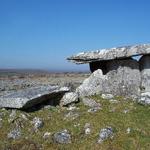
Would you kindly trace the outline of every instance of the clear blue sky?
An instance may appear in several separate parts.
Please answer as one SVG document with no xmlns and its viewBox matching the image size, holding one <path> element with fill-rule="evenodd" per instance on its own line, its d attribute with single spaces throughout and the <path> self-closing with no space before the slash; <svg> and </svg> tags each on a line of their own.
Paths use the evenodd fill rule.
<svg viewBox="0 0 150 150">
<path fill-rule="evenodd" d="M 150 43 L 150 0 L 0 0 L 0 68 L 34 68 L 54 70 L 84 70 L 88 69 L 88 66 L 81 66 L 68 63 L 65 59 L 66 57 L 84 50 L 91 50 L 104 48 L 108 48 L 125 45 L 131 45 L 141 43 Z"/>
</svg>

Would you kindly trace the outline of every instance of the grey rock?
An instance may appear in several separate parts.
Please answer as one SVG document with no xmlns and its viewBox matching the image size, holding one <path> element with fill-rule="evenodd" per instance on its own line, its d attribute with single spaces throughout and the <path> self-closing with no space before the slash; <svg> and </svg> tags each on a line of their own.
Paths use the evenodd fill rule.
<svg viewBox="0 0 150 150">
<path fill-rule="evenodd" d="M 83 97 L 82 100 L 83 104 L 86 106 L 93 107 L 91 108 L 96 107 L 100 107 L 101 105 L 102 104 L 98 103 L 92 99 L 90 98 Z"/>
<path fill-rule="evenodd" d="M 138 62 L 135 60 L 129 59 L 125 59 L 127 60 L 117 60 L 109 61 L 107 64 L 107 69 L 110 71 L 106 74 L 107 78 L 107 79 L 104 85 L 103 92 L 104 94 L 107 93 L 111 94 L 115 96 L 123 96 L 133 98 L 137 98 L 140 96 L 140 92 L 141 76 Z"/>
<path fill-rule="evenodd" d="M 70 93 L 65 93 L 65 94 L 62 98 L 60 102 L 61 107 L 62 106 L 65 106 L 69 104 L 74 103 L 78 101 L 78 94 L 74 92 L 68 92 Z"/>
<path fill-rule="evenodd" d="M 10 108 L 28 108 L 40 103 L 50 100 L 51 97 L 56 96 L 60 96 L 61 94 L 63 95 L 64 93 L 69 91 L 70 90 L 66 87 L 60 88 L 62 87 L 54 86 L 41 86 L 37 87 L 34 87 L 22 90 L 19 90 L 15 92 L 13 92 L 4 96 L 1 96 L 0 99 L 0 107 L 3 108 L 3 107 Z"/>
<path fill-rule="evenodd" d="M 100 96 L 104 99 L 108 99 L 109 100 L 114 98 L 115 97 L 111 94 L 103 94 Z"/>
<path fill-rule="evenodd" d="M 150 92 L 144 92 L 146 93 L 141 93 L 141 96 L 139 100 L 138 99 L 138 103 L 140 103 L 146 105 L 150 105 Z"/>
<path fill-rule="evenodd" d="M 134 56 L 149 54 L 150 54 L 150 44 L 140 44 L 142 45 L 127 46 L 115 48 L 108 49 L 104 49 L 88 52 L 82 52 L 76 55 L 72 56 L 66 59 L 68 60 L 78 64 L 89 63 L 95 61 L 101 61 L 108 60 L 119 59 L 126 58 Z"/>
<path fill-rule="evenodd" d="M 78 93 L 80 97 L 88 96 L 98 94 L 111 94 L 115 96 L 123 96 L 137 99 L 140 95 L 140 91 L 141 77 L 139 69 L 139 65 L 138 65 L 137 61 L 128 59 L 126 60 L 116 60 L 109 62 L 108 63 L 108 70 L 111 70 L 105 75 L 104 76 L 101 69 L 99 69 L 97 70 L 92 73 L 90 77 L 84 80 L 83 84 L 82 84 L 76 89 L 76 93 Z"/>
<path fill-rule="evenodd" d="M 99 135 L 98 143 L 101 143 L 105 140 L 109 138 L 113 138 L 113 131 L 112 127 L 108 127 L 101 129 Z"/>
<path fill-rule="evenodd" d="M 8 133 L 7 137 L 9 138 L 7 139 L 19 139 L 21 137 L 21 133 L 20 128 L 19 130 L 18 128 L 13 130 L 9 133 Z"/>
<path fill-rule="evenodd" d="M 76 89 L 76 93 L 78 93 L 79 97 L 83 97 L 97 94 L 101 94 L 102 90 L 103 92 L 103 86 L 106 79 L 107 81 L 107 76 L 103 75 L 102 70 L 99 69 L 97 70 L 91 74 L 89 78 L 85 79 L 81 85 Z"/>
<path fill-rule="evenodd" d="M 147 56 L 143 56 L 140 60 L 140 64 L 141 74 L 141 88 L 142 92 L 150 92 L 150 55 L 145 55 Z"/>
<path fill-rule="evenodd" d="M 44 123 L 42 119 L 37 117 L 33 118 L 32 124 L 34 125 L 34 130 L 36 131 L 44 126 Z"/>
<path fill-rule="evenodd" d="M 69 132 L 65 129 L 66 130 L 64 130 L 60 132 L 58 132 L 53 135 L 53 139 L 55 143 L 63 144 L 67 144 L 71 143 L 71 136 Z"/>
</svg>

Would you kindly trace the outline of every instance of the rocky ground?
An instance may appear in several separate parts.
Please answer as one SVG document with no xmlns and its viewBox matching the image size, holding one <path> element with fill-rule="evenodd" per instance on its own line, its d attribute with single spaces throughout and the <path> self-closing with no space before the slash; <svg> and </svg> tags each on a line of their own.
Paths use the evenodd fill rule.
<svg viewBox="0 0 150 150">
<path fill-rule="evenodd" d="M 57 73 L 39 72 L 27 73 L 21 72 L 14 72 L 16 71 L 8 72 L 1 72 L 0 70 L 0 95 L 3 95 L 9 92 L 15 91 L 21 89 L 43 85 L 53 85 L 66 86 L 71 88 L 71 90 L 75 90 L 76 87 L 80 85 L 83 81 L 83 80 L 89 76 L 89 73 Z"/>
<path fill-rule="evenodd" d="M 82 98 L 78 103 L 69 105 L 70 106 L 64 107 L 56 106 L 56 107 L 48 105 L 33 111 L 28 110 L 6 109 L 0 109 L 0 150 L 5 150 L 58 150 L 64 149 L 73 150 L 81 149 L 86 150 L 129 150 L 138 149 L 149 150 L 150 144 L 150 107 L 148 106 L 138 104 L 132 100 L 121 97 L 115 97 L 112 95 L 107 95 L 103 94 Z M 0 81 L 1 95 L 5 95 L 5 93 L 39 85 L 58 85 L 71 87 L 72 91 L 81 84 L 83 80 L 89 76 L 89 74 L 77 74 L 72 73 L 54 74 L 38 74 L 15 74 L 6 76 L 2 75 Z"/>
</svg>

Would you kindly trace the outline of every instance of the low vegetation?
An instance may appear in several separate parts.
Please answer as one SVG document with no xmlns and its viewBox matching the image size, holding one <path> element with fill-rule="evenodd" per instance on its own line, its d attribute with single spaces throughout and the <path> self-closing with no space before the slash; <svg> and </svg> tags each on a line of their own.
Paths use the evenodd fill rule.
<svg viewBox="0 0 150 150">
<path fill-rule="evenodd" d="M 140 150 L 148 150 L 150 146 L 150 106 L 144 106 L 130 100 L 125 99 L 121 97 L 116 97 L 115 99 L 116 101 L 105 100 L 100 97 L 102 96 L 93 96 L 92 99 L 101 104 L 101 109 L 96 112 L 88 112 L 89 107 L 84 106 L 82 102 L 75 104 L 75 110 L 68 110 L 67 107 L 63 108 L 57 107 L 53 107 L 45 108 L 32 112 L 26 112 L 18 110 L 16 111 L 16 115 L 14 119 L 10 122 L 10 116 L 11 110 L 7 110 L 1 109 L 0 114 L 3 114 L 1 118 L 2 118 L 0 131 L 0 149 L 3 150 L 9 149 L 12 150 L 36 150 L 40 149 L 49 150 L 68 150 L 78 150 L 76 149 L 85 150 L 131 150 L 135 149 Z M 71 144 L 58 144 L 53 141 L 53 134 L 63 130 L 66 129 L 70 132 L 71 136 Z M 99 135 L 101 129 L 106 127 L 110 125 L 113 129 L 114 134 L 113 138 L 109 138 L 100 144 L 97 143 Z M 18 125 L 21 129 L 21 137 L 17 139 L 9 139 L 7 135 L 12 130 Z M 33 124 L 31 123 L 34 117 L 43 118 L 44 126 L 36 131 L 33 128 Z M 91 133 L 87 135 L 85 134 L 84 127 L 87 122 L 91 125 Z M 80 114 L 76 117 L 64 117 L 71 111 Z M 44 133 L 50 132 L 50 136 L 46 138 L 43 138 Z M 27 119 L 20 117 L 22 113 Z"/>
</svg>

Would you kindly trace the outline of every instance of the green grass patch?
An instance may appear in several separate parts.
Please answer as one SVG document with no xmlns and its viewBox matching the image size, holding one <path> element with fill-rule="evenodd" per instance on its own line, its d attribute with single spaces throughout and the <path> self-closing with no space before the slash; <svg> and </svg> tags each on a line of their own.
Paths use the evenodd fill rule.
<svg viewBox="0 0 150 150">
<path fill-rule="evenodd" d="M 22 137 L 18 140 L 7 140 L 7 133 L 15 127 L 15 123 L 9 123 L 8 120 L 10 111 L 5 110 L 0 110 L 1 112 L 4 111 L 5 115 L 2 122 L 2 126 L 0 129 L 0 149 L 4 149 L 8 148 L 21 150 L 22 149 L 40 149 L 41 147 L 45 150 L 49 149 L 62 150 L 78 150 L 76 149 L 85 150 L 118 150 L 131 150 L 135 149 L 144 150 L 149 150 L 150 146 L 150 106 L 144 106 L 130 100 L 125 100 L 121 97 L 116 97 L 117 102 L 113 103 L 108 100 L 104 100 L 99 96 L 91 96 L 94 100 L 101 104 L 102 110 L 92 113 L 87 112 L 89 108 L 83 105 L 82 102 L 76 104 L 77 110 L 74 110 L 79 113 L 79 117 L 73 120 L 69 119 L 64 119 L 65 114 L 69 112 L 66 108 L 61 108 L 59 107 L 47 109 L 42 109 L 38 111 L 27 113 L 29 114 L 28 121 L 21 120 L 22 128 Z M 48 140 L 43 139 L 44 132 L 50 132 L 52 135 L 56 132 L 63 130 L 63 129 L 67 129 L 71 133 L 72 139 L 72 143 L 65 145 L 53 143 L 51 136 Z M 107 127 L 107 126 L 111 126 L 114 131 L 114 139 L 109 139 L 100 144 L 97 144 L 98 137 L 100 129 Z M 43 119 L 44 123 L 44 127 L 37 132 L 32 131 L 33 127 L 31 122 L 34 117 L 39 117 Z M 84 127 L 85 123 L 91 123 L 91 135 L 84 135 Z M 21 113 L 28 114 L 24 112 L 18 111 L 17 116 Z M 131 130 L 129 134 L 127 132 L 127 128 L 130 128 Z"/>
</svg>

